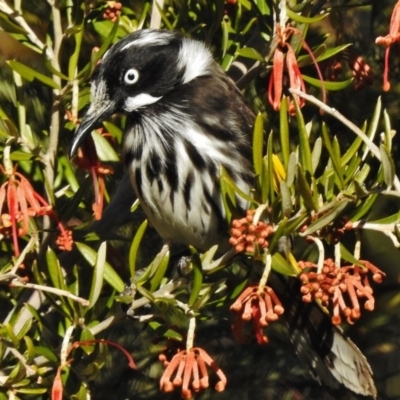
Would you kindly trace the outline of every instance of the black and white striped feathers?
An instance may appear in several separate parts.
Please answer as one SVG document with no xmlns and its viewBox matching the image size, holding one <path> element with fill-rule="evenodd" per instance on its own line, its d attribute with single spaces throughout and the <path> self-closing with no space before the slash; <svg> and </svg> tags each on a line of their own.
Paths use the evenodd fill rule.
<svg viewBox="0 0 400 400">
<path fill-rule="evenodd" d="M 148 218 L 164 240 L 193 245 L 204 251 L 214 244 L 227 245 L 225 214 L 219 187 L 219 176 L 220 166 L 224 167 L 239 188 L 248 194 L 253 184 L 250 148 L 250 138 L 254 116 L 242 99 L 241 94 L 213 59 L 205 45 L 175 32 L 158 30 L 141 30 L 128 35 L 107 51 L 95 72 L 92 85 L 92 103 L 78 131 L 72 149 L 73 153 L 85 134 L 103 120 L 115 112 L 125 113 L 128 118 L 124 141 L 124 155 L 135 191 Z"/>
</svg>

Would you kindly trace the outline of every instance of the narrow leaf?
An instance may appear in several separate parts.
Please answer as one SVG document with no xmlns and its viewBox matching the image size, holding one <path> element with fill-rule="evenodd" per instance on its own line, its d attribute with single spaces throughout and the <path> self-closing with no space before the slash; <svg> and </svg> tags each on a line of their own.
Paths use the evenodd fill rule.
<svg viewBox="0 0 400 400">
<path fill-rule="evenodd" d="M 8 60 L 7 63 L 13 70 L 19 74 L 25 79 L 31 82 L 35 79 L 37 79 L 46 85 L 54 89 L 60 89 L 57 83 L 55 82 L 49 77 L 40 73 L 33 69 L 17 61 L 12 60 Z"/>
<path fill-rule="evenodd" d="M 131 245 L 129 253 L 129 266 L 131 279 L 136 279 L 136 262 L 140 244 L 144 235 L 145 232 L 148 225 L 148 223 L 147 218 L 140 226 L 136 232 Z"/>
<path fill-rule="evenodd" d="M 282 156 L 285 168 L 288 168 L 290 150 L 289 131 L 289 127 L 287 107 L 287 100 L 284 95 L 281 102 L 280 113 L 280 130 L 279 128 L 280 136 L 280 140 Z"/>
<path fill-rule="evenodd" d="M 109 263 L 105 260 L 104 273 L 104 277 L 105 281 L 109 284 L 118 292 L 123 292 L 125 285 L 124 283 Z M 97 253 L 95 250 L 83 243 L 76 242 L 76 245 L 79 251 L 86 260 L 91 266 L 94 266 L 96 261 Z"/>
<path fill-rule="evenodd" d="M 383 170 L 384 178 L 385 183 L 389 190 L 392 186 L 394 181 L 395 173 L 395 168 L 393 160 L 386 146 L 382 143 L 380 146 L 380 150 L 382 166 Z"/>
<path fill-rule="evenodd" d="M 107 243 L 105 241 L 100 244 L 97 254 L 95 262 L 93 274 L 92 283 L 88 300 L 89 300 L 90 304 L 89 308 L 93 307 L 97 301 L 100 295 L 102 289 L 104 272 L 105 268 L 106 256 Z"/>
<path fill-rule="evenodd" d="M 317 208 L 313 200 L 310 187 L 306 179 L 302 170 L 301 166 L 299 164 L 297 174 L 297 179 L 299 191 L 302 198 L 304 202 L 305 207 L 309 210 L 317 210 Z"/>
<path fill-rule="evenodd" d="M 296 110 L 297 122 L 298 129 L 300 142 L 299 149 L 299 158 L 300 164 L 305 173 L 311 175 L 312 171 L 311 150 L 310 151 L 309 138 L 303 116 L 297 102 L 294 97 L 294 102 Z"/>
<path fill-rule="evenodd" d="M 263 151 L 264 143 L 263 144 L 264 137 L 264 123 L 262 114 L 258 113 L 257 117 L 256 117 L 254 126 L 253 135 L 253 160 L 255 173 L 261 180 L 262 164 Z"/>
<path fill-rule="evenodd" d="M 350 86 L 353 81 L 353 78 L 343 81 L 334 81 L 336 82 L 328 81 L 323 80 L 323 85 L 320 79 L 313 78 L 302 74 L 302 77 L 305 81 L 313 86 L 320 88 L 324 87 L 326 90 L 331 91 L 337 91 L 342 90 Z"/>
<path fill-rule="evenodd" d="M 199 255 L 196 250 L 192 247 L 190 247 L 191 257 L 192 255 L 193 277 L 193 281 L 190 295 L 188 304 L 191 308 L 198 299 L 202 285 L 203 279 L 202 266 L 201 261 Z"/>
</svg>

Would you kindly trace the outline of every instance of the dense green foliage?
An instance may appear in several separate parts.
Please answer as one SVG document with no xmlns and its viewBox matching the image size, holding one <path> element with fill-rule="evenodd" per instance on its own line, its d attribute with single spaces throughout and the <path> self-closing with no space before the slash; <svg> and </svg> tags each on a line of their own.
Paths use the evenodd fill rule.
<svg viewBox="0 0 400 400">
<path fill-rule="evenodd" d="M 247 285 L 257 283 L 271 257 L 273 270 L 288 276 L 299 275 L 299 261 L 323 262 L 326 258 L 341 258 L 343 264 L 358 264 L 359 259 L 370 261 L 387 274 L 381 289 L 371 282 L 376 295 L 376 309 L 371 313 L 362 309 L 362 318 L 348 329 L 356 343 L 366 352 L 375 373 L 380 399 L 400 398 L 398 356 L 398 287 L 399 207 L 400 185 L 397 162 L 398 142 L 395 133 L 400 127 L 397 109 L 399 59 L 393 50 L 390 93 L 382 92 L 384 47 L 375 45 L 375 37 L 387 35 L 394 2 L 322 1 L 288 1 L 266 0 L 165 0 L 163 7 L 146 0 L 114 2 L 75 0 L 44 0 L 0 1 L 0 152 L 2 156 L 0 199 L 0 399 L 60 399 L 62 386 L 65 398 L 81 399 L 124 398 L 162 398 L 158 387 L 163 368 L 157 357 L 162 352 L 185 348 L 187 334 L 196 322 L 195 344 L 213 355 L 228 377 L 227 393 L 217 393 L 211 388 L 198 398 L 259 398 L 336 398 L 312 380 L 286 343 L 284 326 L 270 327 L 267 332 L 276 349 L 232 343 L 230 306 Z M 73 161 L 68 158 L 69 142 L 90 100 L 90 75 L 109 46 L 131 31 L 151 26 L 179 30 L 207 43 L 224 70 L 237 82 L 257 116 L 253 134 L 253 160 L 258 184 L 249 200 L 253 210 L 274 229 L 266 252 L 259 245 L 228 265 L 215 265 L 216 247 L 201 255 L 192 247 L 186 273 L 177 272 L 177 256 L 161 250 L 162 243 L 146 221 L 130 190 L 120 197 L 116 190 L 125 173 L 120 158 L 125 119 L 114 115 L 92 138 Z M 234 206 L 236 189 L 225 170 L 221 172 L 221 186 L 229 218 L 236 218 Z M 282 255 L 280 238 L 294 237 L 293 251 Z M 116 343 L 133 355 L 138 370 L 131 370 Z M 251 72 L 239 78 L 233 64 L 240 60 Z M 302 90 L 303 78 L 309 98 L 291 94 L 289 90 Z M 278 64 L 277 52 L 295 64 Z M 101 220 L 103 195 L 105 204 L 112 203 Z M 344 390 L 339 398 L 358 398 Z M 244 377 L 247 386 L 234 381 Z M 343 229 L 348 220 L 354 226 Z"/>
</svg>

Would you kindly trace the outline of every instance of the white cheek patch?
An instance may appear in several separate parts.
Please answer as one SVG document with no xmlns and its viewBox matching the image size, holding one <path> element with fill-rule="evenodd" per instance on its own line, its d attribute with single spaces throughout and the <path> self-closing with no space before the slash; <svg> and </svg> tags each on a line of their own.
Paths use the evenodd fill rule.
<svg viewBox="0 0 400 400">
<path fill-rule="evenodd" d="M 126 100 L 124 104 L 124 109 L 125 111 L 130 112 L 142 107 L 152 104 L 156 102 L 162 98 L 163 97 L 154 97 L 146 93 L 142 93 L 138 95 L 133 97 L 128 97 Z"/>
</svg>

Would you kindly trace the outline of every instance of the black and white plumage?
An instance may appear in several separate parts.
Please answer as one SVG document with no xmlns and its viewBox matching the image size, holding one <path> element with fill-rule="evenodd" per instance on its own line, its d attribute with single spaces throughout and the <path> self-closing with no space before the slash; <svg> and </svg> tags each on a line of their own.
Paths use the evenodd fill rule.
<svg viewBox="0 0 400 400">
<path fill-rule="evenodd" d="M 219 182 L 220 165 L 224 167 L 238 187 L 245 193 L 249 193 L 253 184 L 250 138 L 255 115 L 246 105 L 239 91 L 213 59 L 208 49 L 201 43 L 185 37 L 175 32 L 159 30 L 143 30 L 129 34 L 109 49 L 95 70 L 92 83 L 92 102 L 74 138 L 71 148 L 72 156 L 86 135 L 108 117 L 117 112 L 123 113 L 128 117 L 124 140 L 124 156 L 134 190 L 149 220 L 165 241 L 195 246 L 202 251 L 217 243 L 222 249 L 227 247 L 227 229 Z M 343 337 L 340 331 L 330 325 L 329 318 L 315 305 L 307 310 L 317 313 L 320 320 L 316 323 L 303 323 L 301 318 L 294 318 L 293 338 L 300 354 L 305 355 L 317 372 L 323 368 L 351 390 L 366 395 L 376 395 L 368 363 L 351 341 Z M 285 309 L 292 309 L 293 297 L 278 279 L 276 290 L 285 302 Z M 296 307 L 290 314 L 296 314 Z"/>
<path fill-rule="evenodd" d="M 227 247 L 227 230 L 218 179 L 220 166 L 224 167 L 239 188 L 246 193 L 250 191 L 253 181 L 250 151 L 250 140 L 254 116 L 243 100 L 239 91 L 213 59 L 208 49 L 201 43 L 184 37 L 176 32 L 157 30 L 141 30 L 128 35 L 111 48 L 104 56 L 94 74 L 92 88 L 92 103 L 76 135 L 72 149 L 73 153 L 86 133 L 97 124 L 115 112 L 125 113 L 128 119 L 124 143 L 125 162 L 128 167 L 135 191 L 148 218 L 164 240 L 195 246 L 201 250 L 205 250 L 216 244 Z"/>
</svg>

